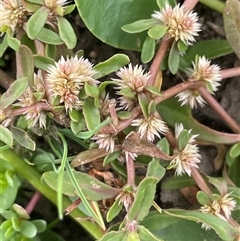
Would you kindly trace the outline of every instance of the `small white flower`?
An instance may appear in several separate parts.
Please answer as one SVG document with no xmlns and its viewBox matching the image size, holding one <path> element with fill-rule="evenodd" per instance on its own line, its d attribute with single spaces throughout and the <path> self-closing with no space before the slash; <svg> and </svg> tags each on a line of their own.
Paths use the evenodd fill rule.
<svg viewBox="0 0 240 241">
<path fill-rule="evenodd" d="M 104 149 L 108 152 L 112 153 L 114 152 L 115 142 L 115 136 L 111 134 L 98 134 L 94 136 L 90 139 L 95 140 L 96 144 L 98 144 L 98 145 L 100 149 Z"/>
<path fill-rule="evenodd" d="M 173 152 L 177 155 L 176 156 L 171 162 L 169 166 L 172 167 L 176 168 L 175 175 L 180 176 L 186 173 L 190 176 L 191 176 L 191 168 L 193 167 L 198 168 L 197 162 L 198 163 L 200 163 L 201 155 L 199 154 L 199 150 L 197 146 L 195 144 L 191 144 L 194 142 L 197 135 L 192 135 L 190 138 L 188 143 L 183 150 L 176 150 Z M 175 129 L 175 136 L 177 140 L 180 134 L 183 129 L 183 125 L 181 124 L 176 124 Z M 191 132 L 191 130 L 189 130 L 189 135 Z"/>
<path fill-rule="evenodd" d="M 138 128 L 137 132 L 140 134 L 140 138 L 142 138 L 146 137 L 146 138 L 149 142 L 153 142 L 156 136 L 160 138 L 160 134 L 158 133 L 164 134 L 168 129 L 164 121 L 161 120 L 158 116 L 157 112 L 155 112 L 146 119 L 144 117 L 132 121 L 131 125 L 133 126 L 137 126 Z"/>
<path fill-rule="evenodd" d="M 0 15 L 1 13 L 0 20 L 0 31 L 5 26 L 9 27 L 12 31 L 13 32 L 14 32 L 17 26 L 21 26 L 25 21 L 26 19 L 27 11 L 24 7 L 21 0 L 1 0 L 0 3 Z"/>
<path fill-rule="evenodd" d="M 181 106 L 188 104 L 189 104 L 192 109 L 195 108 L 197 108 L 197 104 L 198 104 L 202 107 L 204 106 L 206 102 L 204 100 L 201 96 L 197 91 L 189 90 L 187 90 L 180 93 L 175 97 L 177 97 L 179 102 L 181 102 Z"/>
<path fill-rule="evenodd" d="M 214 65 L 209 64 L 212 63 L 204 57 L 206 56 L 202 56 L 197 59 L 196 63 L 193 63 L 193 69 L 187 69 L 190 81 L 203 81 L 206 87 L 208 92 L 212 94 L 213 93 L 217 90 L 218 86 L 220 86 L 219 81 L 221 81 L 220 67 L 217 65 L 212 64 Z M 198 103 L 202 108 L 204 106 L 206 102 L 204 100 L 198 92 L 199 91 L 193 90 L 187 90 L 180 93 L 176 96 L 181 103 L 181 105 L 189 104 L 192 109 L 197 107 Z"/>
<path fill-rule="evenodd" d="M 65 60 L 62 56 L 59 61 L 55 63 L 55 65 L 50 66 L 48 70 L 47 80 L 49 84 L 50 89 L 52 92 L 54 97 L 60 97 L 60 103 L 64 103 L 66 110 L 74 108 L 79 109 L 82 102 L 79 100 L 78 95 L 80 91 L 86 83 L 91 85 L 95 85 L 99 82 L 92 77 L 96 72 L 93 70 L 92 65 L 88 60 L 83 58 L 79 58 L 76 56 L 74 57 L 68 58 Z"/>
<path fill-rule="evenodd" d="M 122 96 L 118 98 L 118 102 L 121 109 L 130 111 L 131 110 L 135 107 L 137 102 L 136 103 L 136 99 L 127 97 L 126 96 Z"/>
<path fill-rule="evenodd" d="M 196 81 L 203 81 L 207 82 L 211 85 L 211 89 L 213 89 L 208 91 L 211 93 L 216 91 L 218 86 L 220 86 L 219 81 L 221 81 L 220 67 L 218 65 L 212 64 L 211 66 L 211 61 L 210 61 L 204 56 L 200 57 L 199 56 L 197 63 L 193 63 L 193 72 L 191 78 L 192 78 Z"/>
<path fill-rule="evenodd" d="M 144 73 L 144 71 L 142 67 L 137 65 L 134 68 L 130 63 L 127 68 L 125 67 L 122 68 L 116 73 L 117 75 L 120 79 L 114 79 L 112 80 L 118 81 L 118 86 L 114 88 L 120 90 L 126 87 L 130 87 L 132 90 L 133 91 L 137 93 L 142 92 L 144 88 L 147 84 L 150 77 L 150 74 L 148 73 Z"/>
<path fill-rule="evenodd" d="M 217 200 L 215 200 L 210 204 L 206 204 L 200 208 L 200 211 L 204 213 L 209 213 L 219 217 L 220 218 L 226 221 L 230 218 L 231 214 L 231 211 L 233 211 L 236 205 L 236 202 L 233 200 L 234 199 L 228 196 L 232 194 L 231 193 L 227 193 L 227 194 L 221 197 Z"/>
<path fill-rule="evenodd" d="M 45 0 L 44 2 L 45 6 L 51 10 L 53 12 L 57 12 L 57 9 L 60 7 L 62 7 L 68 3 L 67 0 Z"/>
<path fill-rule="evenodd" d="M 171 37 L 175 38 L 176 41 L 180 40 L 186 44 L 190 44 L 195 41 L 194 36 L 197 36 L 199 31 L 200 31 L 200 23 L 196 22 L 198 21 L 198 17 L 196 13 L 190 12 L 184 12 L 184 7 L 180 6 L 180 4 L 179 4 L 173 8 L 168 4 L 166 4 L 165 8 L 164 8 L 160 11 L 156 11 L 152 14 L 152 18 L 154 18 L 158 20 L 164 25 L 168 27 L 167 34 Z"/>
</svg>

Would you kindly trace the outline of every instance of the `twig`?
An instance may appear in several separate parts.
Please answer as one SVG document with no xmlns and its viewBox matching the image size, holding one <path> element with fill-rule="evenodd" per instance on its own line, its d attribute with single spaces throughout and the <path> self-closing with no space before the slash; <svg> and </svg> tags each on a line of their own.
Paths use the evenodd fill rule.
<svg viewBox="0 0 240 241">
<path fill-rule="evenodd" d="M 228 125 L 235 133 L 240 134 L 240 125 L 230 116 L 229 115 L 222 107 L 214 98 L 211 94 L 207 92 L 207 91 L 204 87 L 200 87 L 198 90 L 201 95 L 206 101 L 219 115 Z"/>
</svg>

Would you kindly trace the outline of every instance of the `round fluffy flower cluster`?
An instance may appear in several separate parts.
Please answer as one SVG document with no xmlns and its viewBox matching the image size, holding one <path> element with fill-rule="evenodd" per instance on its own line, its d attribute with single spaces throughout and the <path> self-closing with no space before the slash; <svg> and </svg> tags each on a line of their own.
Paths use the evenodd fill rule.
<svg viewBox="0 0 240 241">
<path fill-rule="evenodd" d="M 98 134 L 94 135 L 91 139 L 95 141 L 96 145 L 97 143 L 100 149 L 105 149 L 107 153 L 108 152 L 112 153 L 114 152 L 115 142 L 116 137 L 114 135 L 110 134 Z"/>
<path fill-rule="evenodd" d="M 27 15 L 27 11 L 24 7 L 21 0 L 1 0 L 0 3 L 0 11 L 1 15 L 0 20 L 0 31 L 7 31 L 3 28 L 7 27 L 10 28 L 12 32 L 14 32 L 17 26 L 21 26 L 25 21 L 25 16 Z"/>
<path fill-rule="evenodd" d="M 23 95 L 18 99 L 20 101 L 15 105 L 22 107 L 29 107 L 35 104 L 42 102 L 46 103 L 46 100 L 44 99 L 45 95 L 45 91 L 43 79 L 42 74 L 43 73 L 39 70 L 37 74 L 34 74 L 34 85 L 32 88 L 28 87 Z M 30 121 L 29 128 L 36 126 L 42 128 L 46 128 L 46 115 L 44 112 L 40 111 L 36 108 L 29 109 L 29 108 L 24 112 L 26 119 Z"/>
<path fill-rule="evenodd" d="M 59 8 L 61 8 L 68 3 L 67 0 L 44 0 L 44 2 L 45 6 L 53 12 L 57 13 L 59 10 Z"/>
<path fill-rule="evenodd" d="M 199 153 L 198 147 L 194 144 L 192 144 L 197 136 L 198 135 L 192 135 L 189 140 L 188 143 L 183 150 L 174 150 L 174 154 L 176 154 L 175 158 L 172 160 L 169 166 L 172 167 L 176 168 L 175 175 L 180 176 L 186 173 L 190 176 L 191 176 L 191 167 L 199 168 L 198 167 L 197 163 L 200 163 L 201 156 Z M 183 129 L 183 125 L 181 124 L 176 124 L 175 127 L 175 137 L 177 140 L 180 134 Z M 189 130 L 189 135 L 191 132 L 191 130 Z"/>
<path fill-rule="evenodd" d="M 212 94 L 213 93 L 215 92 L 220 85 L 219 81 L 221 81 L 220 67 L 218 65 L 212 64 L 211 66 L 211 62 L 204 56 L 202 56 L 197 59 L 196 63 L 193 63 L 193 69 L 190 69 L 189 72 L 190 81 L 202 81 L 204 82 L 208 92 Z M 187 90 L 182 92 L 177 95 L 178 100 L 181 102 L 181 105 L 189 104 L 191 108 L 196 108 L 198 103 L 200 106 L 204 106 L 205 102 L 204 100 L 198 92 L 198 91 Z"/>
<path fill-rule="evenodd" d="M 119 103 L 122 108 L 126 110 L 130 110 L 134 107 L 135 103 L 136 100 L 135 95 L 142 92 L 146 86 L 150 77 L 150 73 L 144 73 L 144 71 L 142 67 L 137 65 L 134 67 L 130 64 L 129 63 L 128 67 L 124 67 L 119 70 L 116 74 L 121 79 L 111 79 L 118 82 L 117 87 L 114 88 L 118 90 L 117 94 L 122 96 L 119 99 Z"/>
<path fill-rule="evenodd" d="M 131 125 L 133 126 L 137 126 L 138 128 L 137 132 L 140 134 L 140 138 L 146 137 L 146 138 L 149 142 L 153 142 L 156 136 L 160 138 L 160 137 L 159 133 L 164 134 L 168 129 L 164 121 L 161 120 L 157 112 L 152 113 L 147 119 L 143 117 L 132 121 Z"/>
<path fill-rule="evenodd" d="M 168 4 L 166 4 L 164 8 L 160 11 L 156 11 L 152 14 L 152 18 L 159 20 L 162 24 L 168 27 L 167 33 L 169 37 L 173 37 L 177 42 L 179 39 L 183 42 L 188 45 L 195 41 L 194 36 L 197 36 L 199 31 L 200 31 L 200 23 L 196 22 L 198 21 L 198 17 L 196 13 L 190 12 L 185 12 L 183 7 L 179 4 L 173 8 Z"/>
<path fill-rule="evenodd" d="M 200 211 L 204 213 L 209 213 L 217 216 L 222 219 L 226 221 L 231 217 L 231 211 L 233 211 L 236 205 L 236 203 L 231 196 L 230 198 L 231 193 L 228 193 L 224 195 L 217 200 L 215 200 L 210 204 L 206 204 L 200 208 Z"/>
<path fill-rule="evenodd" d="M 86 83 L 91 85 L 95 85 L 99 82 L 93 78 L 93 77 L 96 72 L 93 70 L 92 65 L 88 60 L 83 58 L 79 58 L 77 56 L 69 58 L 67 57 L 66 61 L 63 56 L 61 59 L 53 65 L 49 67 L 48 71 L 47 80 L 50 89 L 54 97 L 60 97 L 60 103 L 64 103 L 66 111 L 69 110 L 75 109 L 79 109 L 82 103 L 79 99 L 78 95 L 80 91 Z"/>
</svg>

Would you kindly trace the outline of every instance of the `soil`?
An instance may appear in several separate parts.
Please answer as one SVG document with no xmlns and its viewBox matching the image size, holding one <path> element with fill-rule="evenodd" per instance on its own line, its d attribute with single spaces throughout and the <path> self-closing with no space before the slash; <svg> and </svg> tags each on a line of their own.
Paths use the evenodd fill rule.
<svg viewBox="0 0 240 241">
<path fill-rule="evenodd" d="M 140 58 L 140 52 L 127 51 L 114 48 L 105 44 L 95 37 L 85 26 L 75 10 L 69 17 L 72 24 L 78 37 L 78 42 L 75 50 L 84 49 L 84 57 L 88 58 L 93 63 L 97 63 L 103 61 L 117 53 L 123 53 L 129 56 L 133 65 L 141 63 Z M 240 122 L 240 97 L 239 93 L 240 87 L 240 79 L 237 77 L 232 79 L 224 79 L 220 88 L 215 97 L 224 108 L 236 121 Z M 221 15 L 199 4 L 196 9 L 201 17 L 200 20 L 204 28 L 199 37 L 200 40 L 209 39 L 224 38 L 223 24 Z M 92 237 L 70 218 L 66 217 L 54 227 L 54 231 L 67 241 L 92 241 Z M 160 184 L 156 194 L 156 201 L 164 208 L 174 207 L 191 208 L 191 205 L 180 190 L 171 191 L 161 190 Z M 217 130 L 231 132 L 224 122 L 212 111 L 210 107 L 200 108 L 193 112 L 194 117 L 204 124 Z M 57 218 L 57 214 L 56 207 L 42 197 L 33 214 L 33 218 L 43 218 L 49 222 L 51 222 Z M 201 165 L 201 170 L 208 174 L 212 174 L 215 172 L 214 167 L 213 160 L 217 153 L 216 149 L 211 147 L 201 148 L 201 152 L 204 161 Z M 214 60 L 213 63 L 219 64 L 222 69 L 230 68 L 235 66 L 239 66 L 240 62 L 234 54 L 233 54 Z M 2 69 L 12 77 L 14 77 L 15 70 L 14 67 L 15 62 L 13 53 L 9 49 L 4 57 L 7 65 Z M 168 72 L 164 72 L 164 78 L 163 89 L 166 89 L 175 84 L 181 81 L 178 77 L 173 76 Z M 19 198 L 19 204 L 25 206 L 30 195 L 23 191 L 23 196 Z"/>
</svg>

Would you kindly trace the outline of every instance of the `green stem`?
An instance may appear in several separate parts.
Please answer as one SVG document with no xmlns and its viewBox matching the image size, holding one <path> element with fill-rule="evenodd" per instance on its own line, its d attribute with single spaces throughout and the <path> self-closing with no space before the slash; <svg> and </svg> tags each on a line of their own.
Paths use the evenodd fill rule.
<svg viewBox="0 0 240 241">
<path fill-rule="evenodd" d="M 205 5 L 214 10 L 222 14 L 223 13 L 224 5 L 225 5 L 224 2 L 223 2 L 219 0 L 200 0 L 198 1 Z"/>
<path fill-rule="evenodd" d="M 47 198 L 57 206 L 57 193 L 53 190 L 47 186 L 41 181 L 41 177 L 40 173 L 27 163 L 11 149 L 9 148 L 9 149 L 0 151 L 0 159 L 2 159 L 6 161 L 12 165 L 18 174 L 22 176 L 25 179 L 35 188 L 40 192 Z M 102 237 L 103 233 L 102 229 L 97 225 L 94 223 L 87 221 L 78 221 L 77 218 L 83 218 L 88 217 L 78 209 L 73 210 L 69 215 L 83 227 L 95 238 L 98 239 Z M 72 202 L 70 201 L 68 197 L 64 196 L 63 197 L 63 208 L 67 208 Z M 4 144 L 0 143 L 0 147 Z"/>
</svg>

